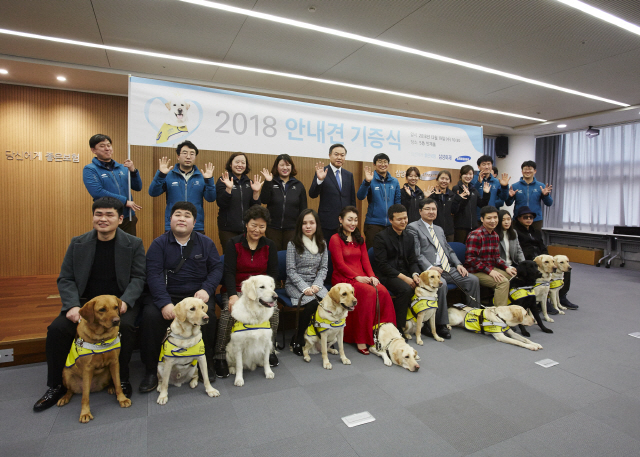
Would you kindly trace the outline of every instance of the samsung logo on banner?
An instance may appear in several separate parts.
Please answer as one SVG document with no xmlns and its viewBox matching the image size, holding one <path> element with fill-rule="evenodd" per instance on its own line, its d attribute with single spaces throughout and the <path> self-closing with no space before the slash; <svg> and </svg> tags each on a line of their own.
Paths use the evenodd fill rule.
<svg viewBox="0 0 640 457">
<path fill-rule="evenodd" d="M 428 171 L 421 174 L 420 179 L 421 180 L 425 181 L 436 180 L 438 175 L 439 171 L 435 170 L 431 171 Z"/>
<path fill-rule="evenodd" d="M 471 157 L 469 156 L 459 156 L 454 160 L 457 162 L 465 162 L 471 160 Z"/>
</svg>

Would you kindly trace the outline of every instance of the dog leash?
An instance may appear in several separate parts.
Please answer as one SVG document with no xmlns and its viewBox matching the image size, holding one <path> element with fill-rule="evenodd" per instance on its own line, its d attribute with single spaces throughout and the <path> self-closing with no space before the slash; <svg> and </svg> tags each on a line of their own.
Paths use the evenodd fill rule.
<svg viewBox="0 0 640 457">
<path fill-rule="evenodd" d="M 372 285 L 376 292 L 376 309 L 374 318 L 374 322 L 376 322 L 373 332 L 374 345 L 377 352 L 381 351 L 382 347 L 381 343 L 379 339 L 379 332 L 381 324 L 380 323 L 381 317 L 379 297 L 379 293 L 377 287 Z"/>
<path fill-rule="evenodd" d="M 483 309 L 486 308 L 483 304 L 477 301 L 475 297 L 472 296 L 461 286 L 450 272 L 448 272 L 449 279 L 450 277 L 458 289 L 459 289 L 472 301 L 479 307 Z"/>
</svg>

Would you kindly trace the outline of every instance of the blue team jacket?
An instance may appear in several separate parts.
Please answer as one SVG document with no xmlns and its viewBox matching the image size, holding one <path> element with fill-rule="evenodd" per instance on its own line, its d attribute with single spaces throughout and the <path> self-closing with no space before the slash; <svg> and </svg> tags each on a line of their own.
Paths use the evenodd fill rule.
<svg viewBox="0 0 640 457">
<path fill-rule="evenodd" d="M 534 222 L 542 220 L 542 212 L 541 201 L 547 206 L 551 206 L 553 202 L 551 195 L 543 196 L 540 187 L 545 187 L 545 184 L 538 181 L 534 177 L 531 184 L 527 184 L 523 177 L 517 182 L 512 185 L 517 194 L 513 197 L 508 197 L 508 188 L 502 188 L 507 190 L 507 194 L 506 204 L 511 205 L 515 200 L 514 215 L 521 206 L 528 206 L 530 210 L 535 212 Z"/>
<path fill-rule="evenodd" d="M 390 224 L 387 213 L 389 207 L 395 204 L 401 204 L 401 188 L 397 179 L 387 173 L 387 178 L 383 181 L 376 171 L 374 171 L 374 176 L 371 182 L 363 181 L 357 193 L 357 198 L 361 200 L 368 198 L 368 208 L 365 220 L 365 224 L 369 224 L 385 226 L 389 226 Z"/>
<path fill-rule="evenodd" d="M 505 201 L 508 197 L 508 188 L 502 188 L 502 187 L 498 179 L 491 175 L 483 180 L 482 182 L 478 182 L 478 173 L 474 173 L 473 185 L 479 193 L 479 199 L 481 199 L 484 194 L 483 189 L 484 182 L 489 182 L 492 188 L 490 194 L 490 198 L 487 206 L 493 206 L 499 209 L 504 205 Z M 477 216 L 479 220 L 481 208 L 477 207 Z"/>
<path fill-rule="evenodd" d="M 165 213 L 165 230 L 170 230 L 170 224 L 171 209 L 176 202 L 181 201 L 188 201 L 195 205 L 197 211 L 197 215 L 194 230 L 204 230 L 204 221 L 203 198 L 210 203 L 216 201 L 216 191 L 214 179 L 204 179 L 202 174 L 198 168 L 194 165 L 194 170 L 192 175 L 188 181 L 186 181 L 179 169 L 179 164 L 175 164 L 174 168 L 166 175 L 158 170 L 155 175 L 149 187 L 149 195 L 153 197 L 159 196 L 166 191 L 167 195 L 167 203 Z"/>
<path fill-rule="evenodd" d="M 123 165 L 113 161 L 114 165 L 113 170 L 109 170 L 103 163 L 94 157 L 91 163 L 86 165 L 83 170 L 83 183 L 94 200 L 103 197 L 113 197 L 118 199 L 125 205 L 128 198 L 128 173 L 131 173 L 131 189 L 139 192 L 142 188 L 142 183 L 138 170 L 132 173 Z M 136 212 L 125 206 L 123 213 L 125 219 Z"/>
</svg>

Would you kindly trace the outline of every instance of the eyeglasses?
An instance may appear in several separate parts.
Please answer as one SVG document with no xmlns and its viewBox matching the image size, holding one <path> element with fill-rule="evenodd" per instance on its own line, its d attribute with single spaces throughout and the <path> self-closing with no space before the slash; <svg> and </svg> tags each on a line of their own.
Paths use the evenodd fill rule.
<svg viewBox="0 0 640 457">
<path fill-rule="evenodd" d="M 387 165 L 390 163 L 386 160 L 379 160 L 375 163 L 378 165 Z"/>
<path fill-rule="evenodd" d="M 346 153 L 342 153 L 332 152 L 331 155 L 336 156 L 334 157 L 344 158 L 346 157 Z"/>
<path fill-rule="evenodd" d="M 195 157 L 196 155 L 196 153 L 194 152 L 180 152 L 180 156 L 189 157 Z"/>
<path fill-rule="evenodd" d="M 534 219 L 534 216 L 530 214 L 528 214 L 521 216 L 521 217 L 526 220 L 530 219 Z"/>
</svg>

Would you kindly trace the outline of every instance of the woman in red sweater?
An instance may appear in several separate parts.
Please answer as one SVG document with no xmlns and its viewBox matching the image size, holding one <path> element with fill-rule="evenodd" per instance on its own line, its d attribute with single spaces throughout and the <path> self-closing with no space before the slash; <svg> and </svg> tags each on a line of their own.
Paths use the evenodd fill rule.
<svg viewBox="0 0 640 457">
<path fill-rule="evenodd" d="M 373 329 L 376 311 L 376 287 L 378 291 L 380 306 L 380 323 L 389 322 L 395 324 L 395 312 L 391 298 L 387 290 L 375 276 L 370 263 L 364 240 L 357 227 L 358 221 L 358 210 L 353 206 L 346 206 L 339 215 L 340 228 L 338 232 L 331 237 L 329 245 L 333 267 L 332 284 L 343 283 L 350 283 L 354 288 L 358 303 L 354 311 L 348 314 L 344 335 L 344 341 L 348 343 L 356 343 L 359 352 L 365 355 L 369 354 L 368 347 L 373 346 Z"/>
</svg>

